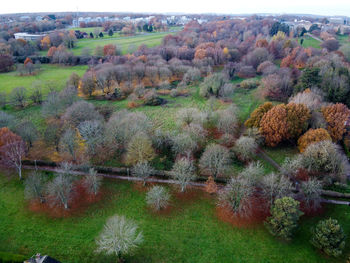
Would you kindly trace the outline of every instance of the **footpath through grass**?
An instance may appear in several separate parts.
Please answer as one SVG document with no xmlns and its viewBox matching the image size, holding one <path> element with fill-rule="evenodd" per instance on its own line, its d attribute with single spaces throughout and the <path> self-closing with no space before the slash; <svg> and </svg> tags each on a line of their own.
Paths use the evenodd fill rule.
<svg viewBox="0 0 350 263">
<path fill-rule="evenodd" d="M 74 72 L 81 76 L 84 74 L 88 67 L 86 65 L 80 66 L 63 66 L 55 65 L 45 64 L 41 66 L 41 70 L 35 75 L 29 76 L 21 76 L 15 71 L 7 73 L 0 73 L 0 91 L 9 94 L 14 88 L 19 87 L 26 87 L 28 92 L 27 96 L 31 94 L 30 88 L 32 87 L 33 82 L 38 81 L 42 83 L 42 90 L 45 95 L 49 92 L 49 85 L 52 85 L 55 89 L 60 90 L 64 88 L 67 80 L 72 73 Z"/>
<path fill-rule="evenodd" d="M 129 219 L 136 221 L 144 235 L 144 242 L 134 255 L 128 257 L 128 262 L 177 262 L 201 262 L 205 263 L 210 262 L 283 263 L 305 262 L 312 263 L 341 262 L 345 261 L 345 257 L 338 259 L 326 258 L 313 248 L 309 242 L 310 234 L 310 227 L 314 226 L 319 218 L 303 219 L 294 239 L 289 243 L 280 242 L 272 237 L 262 225 L 246 229 L 238 228 L 219 220 L 216 215 L 215 204 L 216 200 L 201 191 L 196 191 L 191 194 L 191 198 L 183 199 L 173 198 L 172 203 L 173 207 L 169 213 L 163 214 L 155 214 L 146 207 L 145 193 L 134 190 L 132 183 L 112 180 L 105 182 L 104 187 L 106 191 L 105 199 L 99 203 L 92 206 L 84 213 L 69 218 L 55 219 L 39 214 L 35 214 L 27 209 L 27 203 L 23 198 L 23 183 L 15 179 L 8 180 L 2 173 L 0 179 L 0 251 L 23 254 L 29 256 L 39 252 L 54 257 L 63 262 L 116 262 L 111 258 L 100 257 L 94 253 L 96 248 L 95 241 L 107 218 L 115 214 L 124 215 Z M 343 206 L 332 206 L 324 217 L 331 216 L 339 220 L 348 235 L 350 230 L 348 222 L 350 218 L 350 208 Z M 349 251 L 349 245 L 347 245 L 345 256 Z"/>
</svg>

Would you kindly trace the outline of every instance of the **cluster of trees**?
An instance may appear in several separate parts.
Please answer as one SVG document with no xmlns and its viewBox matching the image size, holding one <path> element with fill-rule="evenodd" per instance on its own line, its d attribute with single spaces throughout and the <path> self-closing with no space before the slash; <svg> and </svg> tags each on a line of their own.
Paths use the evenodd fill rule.
<svg viewBox="0 0 350 263">
<path fill-rule="evenodd" d="M 297 142 L 302 153 L 308 145 L 323 140 L 331 140 L 335 142 L 342 141 L 346 133 L 346 128 L 347 122 L 350 116 L 350 111 L 347 106 L 341 103 L 332 104 L 332 103 L 325 104 L 323 94 L 316 88 L 303 91 L 290 98 L 288 104 L 280 104 L 275 106 L 270 102 L 266 102 L 253 111 L 250 117 L 245 123 L 246 126 L 252 128 L 258 128 L 265 141 L 266 145 L 271 146 L 275 146 L 286 140 L 293 142 Z"/>
<path fill-rule="evenodd" d="M 25 195 L 27 199 L 32 200 L 40 201 L 40 203 L 46 203 L 52 207 L 62 207 L 67 210 L 75 199 L 81 192 L 76 190 L 79 184 L 83 186 L 86 193 L 92 196 L 96 196 L 99 192 L 102 181 L 102 177 L 98 176 L 96 172 L 93 168 L 89 169 L 88 175 L 84 176 L 81 180 L 77 180 L 77 176 L 72 175 L 72 171 L 73 167 L 72 164 L 63 162 L 53 179 L 49 180 L 47 176 L 39 171 L 35 171 L 25 178 Z"/>
</svg>

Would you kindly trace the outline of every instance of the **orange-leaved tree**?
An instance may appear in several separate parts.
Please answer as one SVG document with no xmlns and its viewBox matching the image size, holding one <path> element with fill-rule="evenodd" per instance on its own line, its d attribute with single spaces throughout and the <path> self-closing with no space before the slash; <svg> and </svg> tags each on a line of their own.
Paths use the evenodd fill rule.
<svg viewBox="0 0 350 263">
<path fill-rule="evenodd" d="M 298 138 L 307 127 L 307 122 L 311 116 L 309 109 L 303 104 L 300 104 L 290 103 L 286 105 L 287 115 L 288 130 L 289 138 L 287 139 L 294 139 Z"/>
<path fill-rule="evenodd" d="M 350 116 L 350 111 L 347 106 L 341 103 L 337 103 L 322 108 L 322 112 L 325 119 L 327 123 L 327 129 L 329 133 L 332 138 L 332 140 L 336 142 L 342 139 L 344 134 L 346 131 L 346 126 Z"/>
<path fill-rule="evenodd" d="M 310 144 L 318 142 L 325 140 L 330 140 L 331 142 L 331 137 L 327 131 L 328 130 L 326 130 L 322 128 L 317 128 L 319 129 L 310 129 L 298 139 L 298 147 L 300 152 L 304 152 L 305 150 Z"/>
<path fill-rule="evenodd" d="M 249 128 L 254 128 L 252 127 L 259 128 L 260 126 L 260 122 L 264 115 L 265 114 L 273 107 L 273 104 L 270 102 L 265 102 L 265 103 L 261 105 L 252 112 L 250 118 L 245 122 L 245 126 Z"/>
<path fill-rule="evenodd" d="M 262 118 L 260 122 L 260 133 L 264 136 L 266 144 L 269 146 L 275 146 L 288 137 L 288 131 L 287 112 L 286 105 L 282 104 L 275 106 L 266 113 Z"/>
</svg>

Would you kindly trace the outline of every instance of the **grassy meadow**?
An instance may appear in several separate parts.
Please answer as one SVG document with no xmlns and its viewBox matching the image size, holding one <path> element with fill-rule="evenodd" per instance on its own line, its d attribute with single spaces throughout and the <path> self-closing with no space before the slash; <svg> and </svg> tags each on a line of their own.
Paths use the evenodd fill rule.
<svg viewBox="0 0 350 263">
<path fill-rule="evenodd" d="M 155 33 L 141 34 L 133 36 L 120 36 L 115 38 L 89 39 L 85 39 L 77 41 L 76 47 L 72 49 L 73 55 L 80 55 L 83 48 L 89 48 L 93 53 L 97 46 L 104 46 L 108 44 L 113 44 L 117 46 L 117 47 L 121 49 L 123 54 L 129 53 L 137 49 L 141 45 L 145 45 L 148 47 L 153 47 L 161 44 L 163 37 L 169 34 L 168 32 L 163 32 L 159 33 Z"/>
<path fill-rule="evenodd" d="M 43 64 L 40 71 L 37 74 L 29 76 L 21 76 L 15 71 L 7 73 L 0 73 L 0 91 L 9 94 L 14 88 L 19 87 L 23 87 L 28 88 L 28 93 L 34 82 L 39 81 L 43 84 L 43 94 L 48 94 L 50 85 L 53 85 L 54 89 L 60 90 L 65 87 L 66 82 L 70 75 L 74 72 L 81 76 L 83 75 L 88 67 L 86 65 L 80 66 L 63 66 L 57 65 Z"/>
<path fill-rule="evenodd" d="M 340 259 L 329 258 L 324 256 L 311 246 L 309 242 L 310 236 L 310 229 L 321 217 L 308 218 L 302 217 L 294 239 L 290 242 L 282 242 L 273 238 L 261 224 L 245 228 L 236 227 L 219 219 L 217 215 L 215 198 L 206 194 L 200 190 L 190 190 L 186 198 L 173 195 L 172 200 L 172 208 L 165 213 L 155 213 L 147 208 L 145 200 L 145 192 L 136 190 L 130 182 L 105 180 L 104 187 L 105 194 L 104 198 L 81 213 L 67 218 L 51 218 L 46 215 L 30 211 L 23 195 L 24 185 L 15 177 L 11 179 L 1 174 L 0 179 L 0 204 L 2 211 L 0 215 L 0 250 L 30 256 L 39 252 L 47 254 L 67 263 L 78 262 L 116 262 L 112 257 L 99 256 L 95 254 L 95 239 L 101 231 L 106 220 L 111 216 L 116 214 L 123 215 L 137 222 L 144 235 L 144 241 L 138 250 L 132 255 L 127 258 L 127 262 L 170 262 L 200 262 L 205 263 L 209 262 L 286 263 L 332 263 L 345 261 L 345 256 Z M 349 208 L 344 206 L 329 206 L 322 218 L 331 217 L 338 219 L 348 235 L 350 230 L 348 222 L 350 218 Z M 349 241 L 345 251 L 349 252 Z"/>
<path fill-rule="evenodd" d="M 296 39 L 300 45 L 300 40 L 303 39 L 304 39 L 304 41 L 302 45 L 305 48 L 312 47 L 318 49 L 322 48 L 321 47 L 321 43 L 323 43 L 315 39 L 310 37 L 311 36 L 303 35 L 305 36 Z"/>
</svg>

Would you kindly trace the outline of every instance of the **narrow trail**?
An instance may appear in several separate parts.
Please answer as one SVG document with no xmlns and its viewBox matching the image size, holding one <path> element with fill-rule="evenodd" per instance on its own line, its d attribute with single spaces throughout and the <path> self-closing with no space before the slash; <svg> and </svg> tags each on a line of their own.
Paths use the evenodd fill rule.
<svg viewBox="0 0 350 263">
<path fill-rule="evenodd" d="M 306 33 L 306 35 L 322 43 L 323 43 L 323 40 L 309 33 Z"/>
<path fill-rule="evenodd" d="M 143 179 L 131 176 L 101 173 L 97 173 L 97 176 L 100 176 L 106 178 L 121 180 L 139 182 L 143 182 Z M 63 172 L 63 170 L 57 168 L 46 166 L 40 166 L 24 165 L 22 169 L 33 170 L 37 169 L 41 171 L 58 172 Z M 170 179 L 162 179 L 151 177 L 144 180 L 148 183 L 174 184 L 177 185 L 180 183 L 178 181 Z M 330 191 L 323 191 L 322 194 L 323 196 L 327 196 L 339 198 L 350 198 L 350 194 L 344 194 L 336 192 Z M 325 203 L 341 205 L 346 205 L 350 206 L 350 201 L 337 200 L 329 199 L 322 199 L 321 202 Z M 202 188 L 206 187 L 206 183 L 194 182 L 189 182 L 188 185 L 193 187 Z M 71 173 L 72 175 L 81 176 L 88 175 L 88 173 L 80 171 L 72 171 Z M 224 188 L 224 184 L 216 184 L 219 190 Z"/>
<path fill-rule="evenodd" d="M 263 159 L 272 165 L 275 169 L 279 171 L 281 168 L 281 166 L 269 156 L 268 155 L 260 146 L 257 151 L 257 156 L 261 157 Z"/>
</svg>

